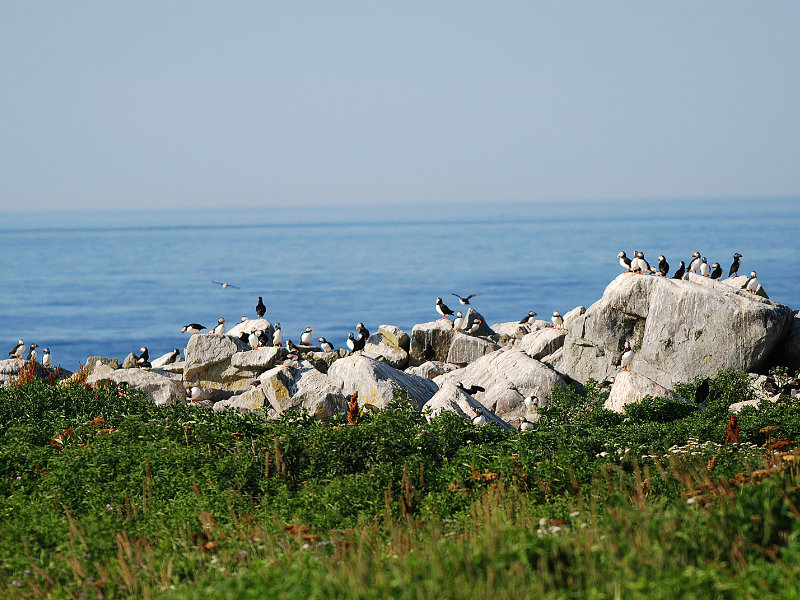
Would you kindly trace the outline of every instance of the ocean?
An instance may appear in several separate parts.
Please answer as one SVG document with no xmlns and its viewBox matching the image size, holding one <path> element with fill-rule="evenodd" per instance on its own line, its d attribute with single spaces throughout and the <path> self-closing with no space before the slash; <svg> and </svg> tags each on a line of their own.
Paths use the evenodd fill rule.
<svg viewBox="0 0 800 600">
<path fill-rule="evenodd" d="M 659 254 L 665 254 L 672 271 L 695 250 L 728 272 L 734 251 L 742 254 L 740 275 L 754 270 L 772 300 L 800 309 L 800 276 L 798 244 L 800 201 L 792 199 L 742 199 L 736 200 L 547 203 L 376 207 L 294 207 L 192 211 L 68 213 L 0 213 L 0 237 L 5 256 L 0 289 L 0 320 L 4 355 L 20 338 L 51 349 L 53 362 L 73 371 L 91 355 L 122 358 L 146 345 L 152 358 L 186 345 L 188 337 L 179 333 L 182 326 L 195 321 L 212 328 L 221 315 L 232 328 L 244 315 L 254 319 L 256 301 L 262 295 L 270 322 L 280 321 L 285 337 L 296 342 L 307 325 L 340 348 L 360 320 L 374 333 L 380 324 L 394 324 L 409 332 L 414 324 L 438 319 L 434 306 L 437 295 L 454 311 L 462 308 L 453 294 L 481 294 L 470 302 L 491 323 L 518 320 L 534 309 L 542 318 L 596 301 L 621 270 L 616 254 L 641 249 L 653 267 Z M 237 285 L 223 289 L 214 280 Z"/>
</svg>

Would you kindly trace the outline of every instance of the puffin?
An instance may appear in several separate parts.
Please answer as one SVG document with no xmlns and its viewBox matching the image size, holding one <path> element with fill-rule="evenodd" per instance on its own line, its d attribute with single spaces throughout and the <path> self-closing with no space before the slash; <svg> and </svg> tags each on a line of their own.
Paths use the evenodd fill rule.
<svg viewBox="0 0 800 600">
<path fill-rule="evenodd" d="M 563 318 L 558 311 L 554 311 L 551 319 L 556 329 L 562 329 L 563 323 Z"/>
<path fill-rule="evenodd" d="M 471 294 L 465 297 L 460 296 L 460 295 L 455 293 L 451 293 L 451 295 L 453 295 L 457 297 L 459 301 L 460 304 L 464 305 L 468 305 L 470 304 L 469 300 L 474 297 L 476 297 L 482 295 L 481 293 L 477 293 Z"/>
<path fill-rule="evenodd" d="M 250 334 L 244 331 L 239 334 L 238 338 L 241 342 L 245 344 L 249 344 L 249 338 Z"/>
<path fill-rule="evenodd" d="M 475 425 L 480 426 L 484 425 L 488 422 L 480 407 L 475 409 L 475 415 L 472 419 L 472 423 Z"/>
<path fill-rule="evenodd" d="M 721 278 L 723 272 L 719 263 L 717 261 L 711 265 L 712 272 L 711 270 L 710 277 L 712 279 L 717 279 L 717 280 Z"/>
<path fill-rule="evenodd" d="M 318 341 L 321 347 L 325 354 L 327 354 L 333 350 L 333 345 L 324 338 L 326 337 L 319 337 Z"/>
<path fill-rule="evenodd" d="M 348 338 L 346 342 L 348 349 L 352 352 L 356 351 L 355 350 L 355 338 L 353 332 L 349 332 Z"/>
<path fill-rule="evenodd" d="M 730 268 L 729 273 L 729 277 L 738 276 L 738 270 L 740 266 L 740 262 L 739 260 L 743 256 L 738 252 L 733 255 L 733 261 Z"/>
<path fill-rule="evenodd" d="M 632 259 L 631 260 L 631 271 L 636 273 L 640 271 L 639 260 L 639 252 L 635 250 L 634 251 L 634 255 Z"/>
<path fill-rule="evenodd" d="M 365 338 L 360 334 L 356 337 L 355 336 L 354 345 L 354 351 L 360 351 L 364 349 L 366 344 L 367 339 Z"/>
<path fill-rule="evenodd" d="M 258 302 L 255 308 L 256 312 L 258 318 L 263 318 L 266 312 L 266 307 L 263 302 L 263 300 L 261 296 L 258 297 Z"/>
<path fill-rule="evenodd" d="M 281 329 L 281 325 L 278 321 L 275 324 L 275 330 L 273 336 L 273 342 L 274 346 L 280 347 L 282 344 L 282 340 L 283 334 Z"/>
<path fill-rule="evenodd" d="M 710 272 L 710 268 L 705 257 L 701 257 L 701 264 L 700 262 L 699 268 L 701 276 L 705 277 L 709 277 Z"/>
<path fill-rule="evenodd" d="M 441 316 L 440 320 L 453 315 L 453 311 L 444 304 L 441 297 L 437 297 L 436 302 L 436 310 Z"/>
<path fill-rule="evenodd" d="M 313 332 L 313 329 L 309 327 L 306 327 L 305 331 L 301 333 L 300 340 L 301 340 L 301 344 L 306 346 L 310 345 L 311 341 L 311 332 Z"/>
<path fill-rule="evenodd" d="M 638 258 L 639 260 L 638 265 L 640 273 L 649 273 L 651 270 L 649 263 L 645 259 L 643 252 L 638 252 Z"/>
<path fill-rule="evenodd" d="M 228 283 L 229 282 L 212 281 L 212 283 L 219 285 L 224 289 L 227 288 L 241 289 L 239 288 L 241 287 Z"/>
<path fill-rule="evenodd" d="M 528 315 L 519 321 L 518 324 L 532 324 L 535 320 L 535 316 L 536 318 L 537 314 L 535 311 L 531 310 L 532 311 L 529 311 Z"/>
<path fill-rule="evenodd" d="M 29 352 L 27 356 L 27 360 L 30 361 L 36 361 L 37 355 L 36 348 L 39 348 L 38 344 L 34 343 L 32 343 L 29 347 Z"/>
<path fill-rule="evenodd" d="M 256 331 L 258 339 L 258 346 L 267 346 L 270 342 L 269 337 L 266 331 L 260 329 Z"/>
<path fill-rule="evenodd" d="M 658 275 L 666 277 L 669 270 L 669 265 L 664 256 L 662 254 L 657 258 L 658 262 Z"/>
<path fill-rule="evenodd" d="M 710 380 L 706 377 L 701 383 L 695 391 L 695 396 L 694 400 L 696 404 L 706 404 L 706 402 L 710 393 Z"/>
<path fill-rule="evenodd" d="M 468 330 L 465 331 L 470 335 L 473 336 L 477 335 L 477 334 L 480 329 L 483 322 L 481 319 L 475 319 L 475 320 Z"/>
<path fill-rule="evenodd" d="M 213 333 L 220 336 L 224 334 L 226 330 L 225 325 L 226 321 L 224 318 L 220 317 L 218 320 L 218 325 L 214 328 Z"/>
<path fill-rule="evenodd" d="M 241 318 L 241 322 L 243 323 L 249 320 L 249 317 L 248 317 L 244 315 Z"/>
<path fill-rule="evenodd" d="M 172 364 L 176 362 L 180 356 L 180 352 L 178 348 L 175 348 L 171 354 L 167 357 L 164 364 Z"/>
<path fill-rule="evenodd" d="M 301 366 L 300 364 L 298 355 L 293 352 L 288 354 L 282 365 L 283 367 L 290 368 L 298 368 Z M 288 340 L 287 345 L 288 347 Z"/>
<path fill-rule="evenodd" d="M 49 367 L 52 361 L 52 357 L 49 348 L 44 348 L 41 362 L 44 367 Z"/>
<path fill-rule="evenodd" d="M 678 270 L 675 273 L 672 278 L 675 279 L 682 279 L 686 271 L 686 269 L 684 261 L 680 261 Z"/>
<path fill-rule="evenodd" d="M 752 294 L 755 294 L 759 287 L 759 283 L 757 277 L 756 271 L 751 271 L 750 277 L 747 281 L 745 285 L 745 289 Z"/>
<path fill-rule="evenodd" d="M 369 330 L 367 329 L 366 328 L 362 322 L 360 322 L 356 325 L 356 329 L 359 334 L 366 340 L 369 338 L 370 334 Z"/>
<path fill-rule="evenodd" d="M 633 350 L 629 341 L 625 341 L 625 350 L 621 357 L 620 361 L 620 365 L 624 371 L 629 371 L 635 354 Z"/>
<path fill-rule="evenodd" d="M 249 343 L 250 347 L 255 350 L 259 347 L 259 341 L 261 330 L 256 329 L 249 333 L 247 343 Z"/>
<path fill-rule="evenodd" d="M 188 395 L 191 403 L 195 403 L 199 401 L 201 397 L 202 393 L 202 389 L 197 386 L 192 386 L 191 388 L 187 389 Z"/>
<path fill-rule="evenodd" d="M 688 270 L 696 273 L 700 266 L 701 262 L 701 257 L 700 253 L 696 251 L 692 255 L 692 259 L 690 262 Z"/>
<path fill-rule="evenodd" d="M 624 251 L 620 251 L 617 256 L 619 260 L 620 265 L 625 269 L 625 272 L 630 272 L 632 269 L 632 263 L 630 259 L 629 259 Z"/>
<path fill-rule="evenodd" d="M 471 385 L 469 388 L 465 387 L 462 382 L 458 382 L 455 386 L 459 389 L 470 395 L 473 395 L 479 392 L 485 392 L 485 388 L 482 387 L 476 384 Z"/>
<path fill-rule="evenodd" d="M 456 314 L 456 317 L 453 322 L 453 326 L 456 332 L 458 332 L 461 330 L 463 323 L 463 318 L 462 314 L 459 310 Z"/>
<path fill-rule="evenodd" d="M 188 332 L 191 335 L 198 333 L 207 327 L 197 323 L 193 323 L 183 326 L 181 330 L 181 334 Z"/>
<path fill-rule="evenodd" d="M 136 360 L 137 367 L 144 368 L 150 368 L 151 364 L 149 361 L 149 352 L 147 347 L 140 348 L 141 355 L 137 357 L 137 362 Z"/>
<path fill-rule="evenodd" d="M 519 424 L 518 428 L 520 432 L 524 432 L 534 427 L 534 423 L 522 418 L 523 417 L 518 417 Z"/>
<path fill-rule="evenodd" d="M 426 341 L 425 348 L 423 352 L 423 357 L 426 361 L 430 361 L 434 360 L 436 356 L 436 352 L 430 341 Z"/>
<path fill-rule="evenodd" d="M 20 338 L 17 343 L 8 354 L 10 356 L 22 360 L 22 355 L 25 349 L 25 345 L 23 339 Z"/>
<path fill-rule="evenodd" d="M 613 386 L 615 380 L 614 376 L 609 378 L 599 383 L 598 386 L 599 389 L 604 389 Z"/>
</svg>

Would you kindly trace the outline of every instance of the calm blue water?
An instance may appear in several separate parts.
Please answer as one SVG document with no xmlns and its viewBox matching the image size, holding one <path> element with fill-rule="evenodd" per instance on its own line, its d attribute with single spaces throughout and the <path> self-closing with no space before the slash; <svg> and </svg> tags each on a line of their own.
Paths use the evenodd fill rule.
<svg viewBox="0 0 800 600">
<path fill-rule="evenodd" d="M 440 295 L 454 311 L 459 306 L 451 293 L 483 293 L 471 302 L 491 323 L 521 319 L 531 308 L 543 316 L 594 302 L 620 270 L 615 254 L 641 249 L 651 263 L 663 252 L 673 269 L 696 249 L 727 271 L 735 250 L 744 255 L 740 274 L 755 269 L 772 299 L 800 309 L 800 272 L 797 261 L 800 203 L 795 200 L 739 201 L 540 204 L 425 207 L 409 206 L 385 210 L 353 207 L 184 213 L 0 214 L 0 237 L 5 257 L 0 294 L 0 347 L 4 356 L 20 337 L 51 348 L 54 362 L 73 370 L 90 355 L 124 356 L 146 344 L 154 357 L 187 343 L 179 328 L 192 321 L 211 326 L 223 315 L 232 327 L 243 314 L 253 318 L 257 296 L 264 296 L 269 320 L 281 322 L 286 337 L 296 340 L 307 325 L 340 347 L 359 320 L 374 332 L 380 323 L 391 323 L 409 331 L 413 324 L 437 319 L 433 301 Z M 242 289 L 222 289 L 210 280 L 230 281 Z"/>
</svg>

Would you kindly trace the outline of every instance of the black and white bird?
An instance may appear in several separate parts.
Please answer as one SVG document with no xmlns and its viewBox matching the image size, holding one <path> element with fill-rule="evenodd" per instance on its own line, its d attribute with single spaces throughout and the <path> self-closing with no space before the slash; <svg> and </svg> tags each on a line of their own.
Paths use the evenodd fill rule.
<svg viewBox="0 0 800 600">
<path fill-rule="evenodd" d="M 41 363 L 44 367 L 49 367 L 52 361 L 52 358 L 51 353 L 49 348 L 44 348 Z"/>
<path fill-rule="evenodd" d="M 188 332 L 190 335 L 198 333 L 207 328 L 199 323 L 193 323 L 183 326 L 181 330 L 181 334 Z"/>
<path fill-rule="evenodd" d="M 551 319 L 556 329 L 561 329 L 563 325 L 563 318 L 558 311 L 554 311 Z"/>
<path fill-rule="evenodd" d="M 22 355 L 25 350 L 25 345 L 23 339 L 20 338 L 17 343 L 8 354 L 10 356 L 17 359 L 22 360 Z"/>
<path fill-rule="evenodd" d="M 686 269 L 684 261 L 680 261 L 678 269 L 677 269 L 672 278 L 675 279 L 682 279 L 686 271 Z"/>
<path fill-rule="evenodd" d="M 423 352 L 423 357 L 426 361 L 430 361 L 434 360 L 436 356 L 436 352 L 429 339 L 426 343 L 425 348 Z"/>
<path fill-rule="evenodd" d="M 144 368 L 150 368 L 151 364 L 149 360 L 149 352 L 146 346 L 139 349 L 140 354 L 137 358 L 137 362 L 136 360 L 137 367 Z"/>
<path fill-rule="evenodd" d="M 538 400 L 535 395 L 531 395 L 524 398 L 524 402 L 526 409 L 527 414 L 533 413 L 537 410 L 538 406 Z"/>
<path fill-rule="evenodd" d="M 453 326 L 455 331 L 457 332 L 461 331 L 464 322 L 462 314 L 459 310 L 456 314 L 456 317 L 453 322 Z"/>
<path fill-rule="evenodd" d="M 752 294 L 756 293 L 759 287 L 759 283 L 757 277 L 756 271 L 751 271 L 750 276 L 745 285 L 745 289 Z"/>
<path fill-rule="evenodd" d="M 629 273 L 632 269 L 632 263 L 631 259 L 629 259 L 624 251 L 620 251 L 617 256 L 619 260 L 620 265 Z"/>
<path fill-rule="evenodd" d="M 537 315 L 536 311 L 530 310 L 527 316 L 520 320 L 518 324 L 531 324 L 537 319 L 535 319 Z"/>
<path fill-rule="evenodd" d="M 32 343 L 29 347 L 29 352 L 27 356 L 27 360 L 30 361 L 36 361 L 37 355 L 36 348 L 39 348 L 38 344 L 34 343 Z"/>
<path fill-rule="evenodd" d="M 282 346 L 283 333 L 281 329 L 281 324 L 277 321 L 274 326 L 275 330 L 273 336 L 273 344 L 278 347 Z"/>
<path fill-rule="evenodd" d="M 234 285 L 227 282 L 213 281 L 211 282 L 218 285 L 220 285 L 223 289 L 228 288 L 240 289 L 239 286 Z"/>
<path fill-rule="evenodd" d="M 471 294 L 465 297 L 459 296 L 461 295 L 454 293 L 450 294 L 455 296 L 459 299 L 459 303 L 463 305 L 468 305 L 470 304 L 469 300 L 474 297 L 476 297 L 482 295 L 481 293 L 477 293 Z"/>
<path fill-rule="evenodd" d="M 479 392 L 485 392 L 485 388 L 482 387 L 476 384 L 474 384 L 469 387 L 465 387 L 461 381 L 456 384 L 457 389 L 461 390 L 470 395 L 473 395 Z"/>
<path fill-rule="evenodd" d="M 296 345 L 289 339 L 287 339 L 286 346 L 287 350 L 291 353 L 297 353 L 298 349 Z"/>
<path fill-rule="evenodd" d="M 522 417 L 518 417 L 518 429 L 520 432 L 524 432 L 530 429 L 534 428 L 535 424 L 527 419 L 523 419 Z"/>
<path fill-rule="evenodd" d="M 355 351 L 359 351 L 364 350 L 367 340 L 368 339 L 360 334 L 355 337 L 354 348 L 355 346 Z"/>
<path fill-rule="evenodd" d="M 261 296 L 258 297 L 258 302 L 255 308 L 256 312 L 258 318 L 263 318 L 266 312 L 266 307 L 263 302 L 263 300 Z"/>
<path fill-rule="evenodd" d="M 669 265 L 664 256 L 660 255 L 657 259 L 659 261 L 657 267 L 659 275 L 666 277 L 668 273 L 669 269 Z"/>
<path fill-rule="evenodd" d="M 638 260 L 639 260 L 638 264 L 639 272 L 645 274 L 645 273 L 650 274 L 651 270 L 649 263 L 645 260 L 644 253 L 640 251 L 638 254 Z"/>
<path fill-rule="evenodd" d="M 475 409 L 475 415 L 472 419 L 472 423 L 475 425 L 481 426 L 486 424 L 488 422 L 480 407 Z"/>
<path fill-rule="evenodd" d="M 180 357 L 180 352 L 178 348 L 175 348 L 172 353 L 169 354 L 166 358 L 164 364 L 174 364 Z"/>
<path fill-rule="evenodd" d="M 299 360 L 299 356 L 296 352 L 292 352 L 288 354 L 283 363 L 282 366 L 288 368 L 299 368 L 301 365 Z M 287 345 L 288 347 L 288 340 Z"/>
<path fill-rule="evenodd" d="M 699 266 L 700 275 L 704 277 L 709 277 L 710 273 L 710 268 L 705 257 L 701 257 L 701 262 Z"/>
<path fill-rule="evenodd" d="M 333 345 L 329 342 L 327 341 L 325 337 L 321 337 L 317 340 L 320 345 L 321 350 L 322 349 L 325 354 L 327 354 L 333 350 Z"/>
<path fill-rule="evenodd" d="M 307 346 L 311 344 L 312 337 L 311 334 L 313 332 L 313 328 L 307 327 L 301 334 L 300 338 L 301 344 Z"/>
<path fill-rule="evenodd" d="M 257 329 L 252 331 L 248 334 L 248 338 L 247 343 L 250 345 L 251 349 L 257 349 L 259 346 L 259 338 L 262 331 Z"/>
<path fill-rule="evenodd" d="M 624 371 L 629 371 L 635 355 L 634 350 L 633 350 L 629 341 L 625 341 L 625 350 L 622 355 L 620 361 L 620 365 Z"/>
<path fill-rule="evenodd" d="M 610 377 L 599 383 L 598 386 L 599 389 L 604 389 L 613 386 L 615 379 L 614 377 Z"/>
<path fill-rule="evenodd" d="M 688 269 L 690 272 L 694 272 L 696 273 L 700 266 L 702 262 L 700 253 L 696 251 L 692 255 L 692 259 L 690 262 Z"/>
<path fill-rule="evenodd" d="M 743 256 L 738 252 L 734 254 L 733 259 L 729 272 L 729 277 L 738 276 L 738 270 L 740 266 L 740 262 L 739 260 Z"/>
<path fill-rule="evenodd" d="M 226 330 L 226 329 L 225 325 L 226 321 L 224 318 L 220 317 L 218 320 L 218 325 L 214 328 L 213 333 L 220 336 L 224 334 Z"/>
<path fill-rule="evenodd" d="M 481 328 L 481 324 L 484 322 L 480 319 L 475 319 L 468 329 L 462 329 L 462 331 L 466 332 L 468 335 L 473 336 L 477 335 Z"/>
<path fill-rule="evenodd" d="M 366 340 L 370 337 L 370 333 L 368 329 L 366 328 L 362 322 L 359 322 L 356 326 L 356 331 Z"/>
<path fill-rule="evenodd" d="M 710 278 L 713 279 L 717 279 L 717 280 L 721 278 L 723 272 L 719 263 L 716 262 L 711 265 L 711 269 Z"/>
<path fill-rule="evenodd" d="M 447 316 L 451 316 L 454 314 L 453 311 L 444 304 L 441 297 L 437 297 L 436 302 L 436 311 L 441 315 L 441 319 L 445 319 Z"/>
</svg>

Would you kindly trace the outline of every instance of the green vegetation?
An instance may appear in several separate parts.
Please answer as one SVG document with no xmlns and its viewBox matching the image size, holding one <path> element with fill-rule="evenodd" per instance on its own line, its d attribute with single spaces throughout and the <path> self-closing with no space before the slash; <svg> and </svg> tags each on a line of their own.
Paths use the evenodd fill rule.
<svg viewBox="0 0 800 600">
<path fill-rule="evenodd" d="M 447 412 L 431 422 L 399 398 L 389 410 L 363 414 L 355 427 L 339 421 L 323 423 L 296 413 L 276 422 L 184 406 L 155 407 L 137 393 L 106 386 L 92 391 L 80 385 L 50 385 L 36 380 L 0 391 L 0 598 L 436 598 L 797 597 L 795 578 L 800 571 L 800 478 L 794 444 L 800 434 L 800 407 L 786 399 L 758 410 L 746 409 L 738 417 L 739 444 L 725 444 L 729 404 L 752 397 L 744 375 L 726 371 L 713 381 L 707 409 L 665 399 L 648 399 L 621 416 L 601 409 L 605 392 L 594 385 L 556 393 L 537 427 L 523 434 L 475 426 Z M 692 398 L 697 382 L 679 386 L 675 391 Z"/>
</svg>

